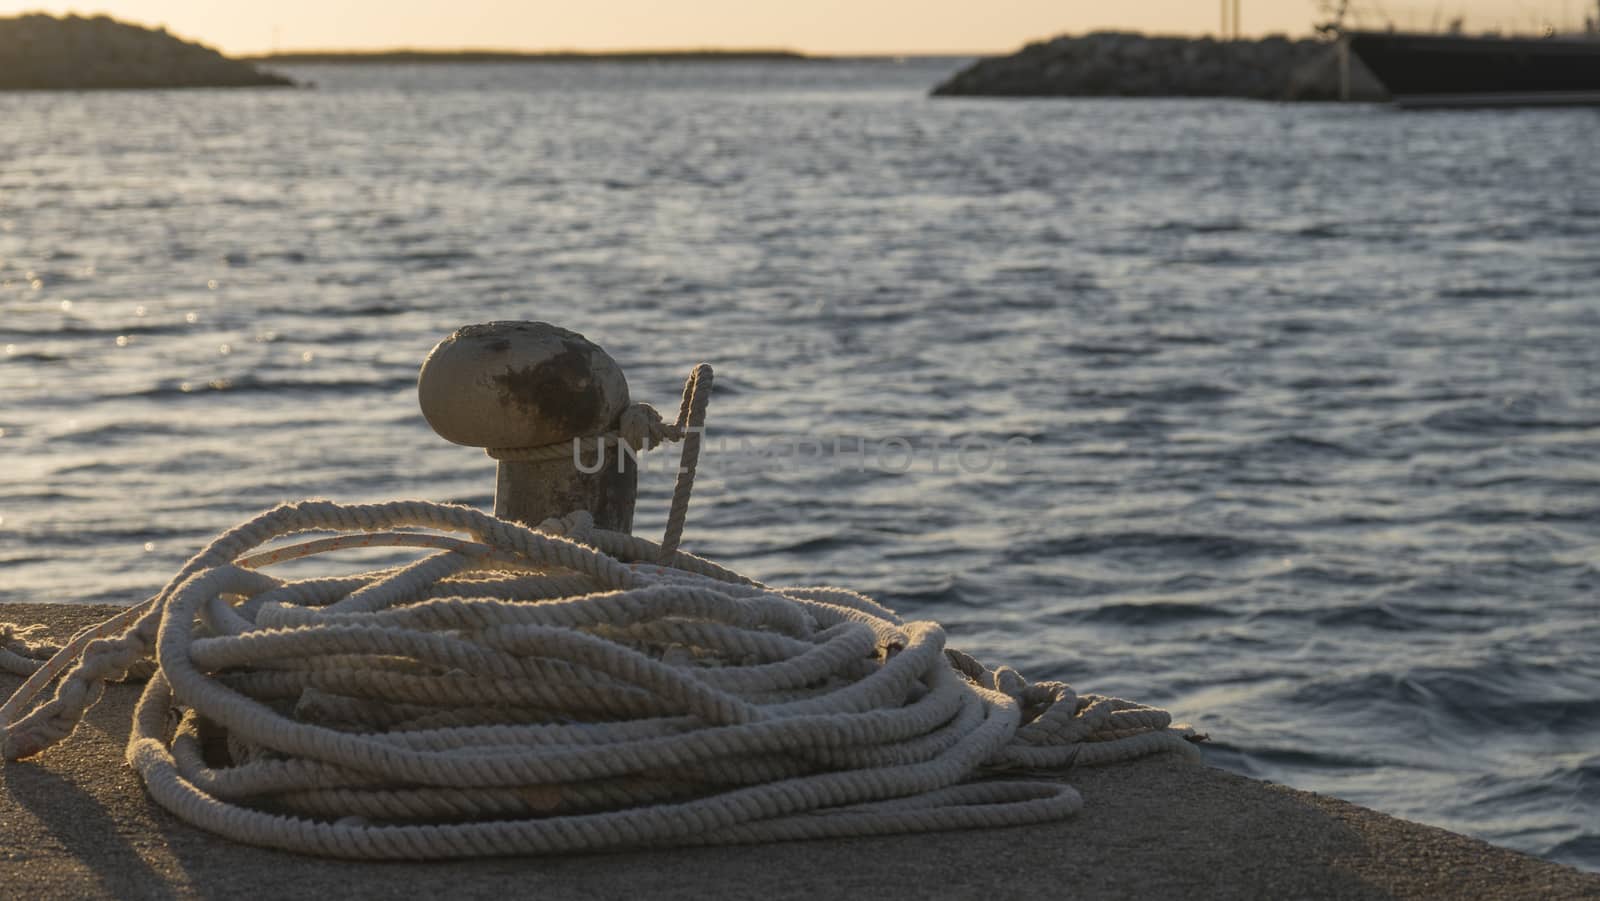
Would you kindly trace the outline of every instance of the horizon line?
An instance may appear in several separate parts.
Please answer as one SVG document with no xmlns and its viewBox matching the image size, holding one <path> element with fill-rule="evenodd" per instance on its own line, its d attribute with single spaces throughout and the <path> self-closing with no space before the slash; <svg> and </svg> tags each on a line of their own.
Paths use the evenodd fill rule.
<svg viewBox="0 0 1600 901">
<path fill-rule="evenodd" d="M 301 55 L 349 56 L 397 54 L 439 55 L 574 56 L 595 56 L 721 54 L 759 54 L 784 55 L 815 59 L 850 57 L 942 57 L 1003 55 L 1013 53 L 1030 44 L 1045 42 L 1062 37 L 1084 37 L 1096 34 L 1133 34 L 1151 38 L 1212 39 L 1222 41 L 1235 40 L 1212 32 L 1180 33 L 1105 28 L 1076 32 L 1067 32 L 1029 39 L 1008 48 L 971 49 L 863 50 L 820 51 L 788 47 L 716 45 L 688 46 L 683 45 L 588 48 L 561 47 L 528 49 L 485 46 L 434 47 L 430 46 L 306 47 L 240 51 L 228 54 L 241 58 Z M 1317 37 L 1314 33 L 1295 34 L 1279 31 L 1244 36 L 1241 40 L 1258 40 L 1275 37 L 1297 40 Z"/>
<path fill-rule="evenodd" d="M 726 55 L 777 55 L 816 59 L 848 57 L 972 56 L 1011 52 L 1007 50 L 926 50 L 814 51 L 783 47 L 719 45 L 691 46 L 662 46 L 590 48 L 565 47 L 530 49 L 476 46 L 454 47 L 400 46 L 331 48 L 327 47 L 289 48 L 239 52 L 235 56 L 247 58 L 305 55 L 348 56 L 369 56 L 402 54 L 437 55 L 560 56 L 598 56 L 719 54 Z"/>
</svg>

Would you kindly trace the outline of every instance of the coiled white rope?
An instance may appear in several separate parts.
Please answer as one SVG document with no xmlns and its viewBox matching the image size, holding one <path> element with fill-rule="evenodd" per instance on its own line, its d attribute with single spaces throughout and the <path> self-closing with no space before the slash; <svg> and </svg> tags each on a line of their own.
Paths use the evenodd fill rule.
<svg viewBox="0 0 1600 901">
<path fill-rule="evenodd" d="M 149 601 L 77 636 L 55 654 L 26 630 L 0 625 L 0 667 L 31 675 L 0 711 L 5 758 L 25 758 L 68 736 L 109 680 L 148 673 L 125 754 L 157 802 L 188 822 L 241 842 L 338 857 L 415 859 L 560 852 L 651 845 L 727 843 L 1038 823 L 1069 816 L 1083 805 L 1077 791 L 1060 782 L 1016 778 L 1018 772 L 1105 763 L 1165 752 L 1197 758 L 1188 727 L 1169 727 L 1169 714 L 1125 700 L 1076 693 L 1062 682 L 1029 683 L 1007 666 L 992 670 L 946 646 L 943 630 L 933 622 L 907 622 L 865 596 L 840 588 L 773 588 L 654 542 L 597 528 L 582 511 L 531 529 L 463 507 L 411 501 L 352 506 L 311 500 L 274 509 L 218 537 Z M 290 580 L 261 571 L 272 564 L 353 546 L 426 548 L 419 560 L 380 572 Z M 259 550 L 273 540 L 313 532 L 335 535 Z M 54 697 L 33 706 L 53 681 Z"/>
</svg>

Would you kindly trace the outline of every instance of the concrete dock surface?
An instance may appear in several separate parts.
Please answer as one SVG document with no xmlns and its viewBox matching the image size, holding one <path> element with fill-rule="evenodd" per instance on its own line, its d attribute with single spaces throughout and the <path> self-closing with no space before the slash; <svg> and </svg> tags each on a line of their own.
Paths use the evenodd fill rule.
<svg viewBox="0 0 1600 901">
<path fill-rule="evenodd" d="M 1066 778 L 1085 795 L 1085 808 L 1072 820 L 1040 826 L 811 842 L 434 863 L 367 863 L 315 858 L 235 844 L 189 826 L 152 804 L 122 755 L 138 686 L 114 686 L 72 737 L 32 760 L 0 768 L 0 898 L 319 897 L 497 898 L 526 895 L 547 899 L 646 898 L 759 899 L 860 897 L 873 899 L 976 898 L 1542 899 L 1600 898 L 1600 877 L 1445 831 L 1390 817 L 1343 801 L 1162 758 L 1074 771 Z M 58 639 L 117 611 L 114 607 L 0 604 L 0 621 L 47 624 Z M 0 691 L 9 694 L 22 680 L 0 673 Z"/>
</svg>

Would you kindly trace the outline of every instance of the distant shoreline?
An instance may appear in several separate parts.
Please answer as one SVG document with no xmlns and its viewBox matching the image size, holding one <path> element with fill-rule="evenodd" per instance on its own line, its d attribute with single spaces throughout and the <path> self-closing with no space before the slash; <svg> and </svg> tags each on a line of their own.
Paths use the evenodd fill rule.
<svg viewBox="0 0 1600 901">
<path fill-rule="evenodd" d="M 248 63 L 225 57 L 213 48 L 179 38 L 162 30 L 117 21 L 103 15 L 87 18 L 74 15 L 59 18 L 39 13 L 0 18 L 0 91 L 279 87 L 293 86 L 293 81 L 273 73 L 260 71 Z"/>
<path fill-rule="evenodd" d="M 376 51 L 295 51 L 242 56 L 237 58 L 255 64 L 450 64 L 475 63 L 653 62 L 813 62 L 834 59 L 827 56 L 815 56 L 787 50 L 729 50 L 707 49 L 615 51 L 590 52 L 574 51 L 418 50 L 414 48 Z"/>
<path fill-rule="evenodd" d="M 1328 38 L 1300 38 L 1272 35 L 1258 39 L 1222 40 L 1206 37 L 1149 36 L 1141 33 L 1105 31 L 1035 42 L 1010 55 L 980 59 L 934 88 L 933 96 L 1032 97 L 1220 97 L 1276 101 L 1334 101 L 1342 98 L 1377 102 L 1388 98 L 1383 87 L 1358 59 L 1350 60 L 1348 90 L 1342 79 L 1338 46 Z"/>
</svg>

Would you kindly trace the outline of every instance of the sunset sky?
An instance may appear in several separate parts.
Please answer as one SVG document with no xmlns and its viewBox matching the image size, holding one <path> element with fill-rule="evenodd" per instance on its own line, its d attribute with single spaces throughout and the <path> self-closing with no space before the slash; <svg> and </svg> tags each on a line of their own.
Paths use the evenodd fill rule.
<svg viewBox="0 0 1600 901">
<path fill-rule="evenodd" d="M 99 13 L 168 30 L 234 54 L 293 49 L 428 47 L 436 48 L 595 49 L 718 47 L 790 48 L 817 53 L 1006 51 L 1043 36 L 1107 28 L 1194 34 L 1218 31 L 1219 0 L 1128 0 L 1114 4 L 1079 0 L 808 0 L 782 3 L 771 0 L 273 0 L 110 0 L 106 2 L 0 2 L 0 15 L 26 11 Z M 1357 1 L 1356 7 L 1382 10 L 1398 24 L 1421 28 L 1463 12 L 1473 27 L 1512 27 L 1535 31 L 1546 23 L 1578 24 L 1592 0 L 1410 0 L 1403 2 Z M 1243 21 L 1246 34 L 1307 33 L 1316 17 L 1316 0 L 1243 0 Z"/>
</svg>

